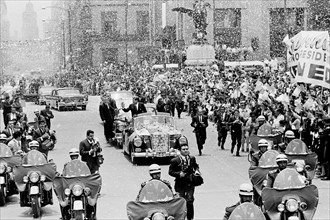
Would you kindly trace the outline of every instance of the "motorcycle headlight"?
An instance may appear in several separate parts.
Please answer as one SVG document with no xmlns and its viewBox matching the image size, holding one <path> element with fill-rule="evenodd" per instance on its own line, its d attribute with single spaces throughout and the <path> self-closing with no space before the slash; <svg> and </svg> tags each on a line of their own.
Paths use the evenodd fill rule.
<svg viewBox="0 0 330 220">
<path fill-rule="evenodd" d="M 68 196 L 70 195 L 71 191 L 69 188 L 66 188 L 64 192 L 65 195 Z"/>
<path fill-rule="evenodd" d="M 7 172 L 11 172 L 12 170 L 12 168 L 11 167 L 7 167 L 6 171 L 7 169 Z"/>
<path fill-rule="evenodd" d="M 298 208 L 298 203 L 296 199 L 289 199 L 288 201 L 287 199 L 286 206 L 286 207 L 289 212 L 295 212 Z"/>
<path fill-rule="evenodd" d="M 152 220 L 165 220 L 165 217 L 163 213 L 156 213 L 152 216 Z"/>
<path fill-rule="evenodd" d="M 134 140 L 134 145 L 138 147 L 140 147 L 142 144 L 142 139 L 140 137 L 136 137 Z"/>
<path fill-rule="evenodd" d="M 83 193 L 83 189 L 82 186 L 78 185 L 74 185 L 72 189 L 72 191 L 75 196 L 79 196 Z"/>
<path fill-rule="evenodd" d="M 85 195 L 87 196 L 91 194 L 91 189 L 88 187 L 87 186 L 84 190 Z"/>
<path fill-rule="evenodd" d="M 28 182 L 28 177 L 26 176 L 23 177 L 23 182 L 26 183 Z"/>
<path fill-rule="evenodd" d="M 5 173 L 6 169 L 6 166 L 4 164 L 0 164 L 0 174 Z"/>
<path fill-rule="evenodd" d="M 277 208 L 279 212 L 283 212 L 285 208 L 284 203 L 283 205 L 282 203 L 278 205 Z"/>
<path fill-rule="evenodd" d="M 32 183 L 36 183 L 39 179 L 39 174 L 35 172 L 33 172 L 29 175 L 29 179 Z"/>
<path fill-rule="evenodd" d="M 303 210 L 307 210 L 307 204 L 305 202 L 301 202 L 300 204 L 300 208 Z"/>
<path fill-rule="evenodd" d="M 45 175 L 41 175 L 40 178 L 40 179 L 43 183 L 46 179 L 46 176 Z"/>
</svg>

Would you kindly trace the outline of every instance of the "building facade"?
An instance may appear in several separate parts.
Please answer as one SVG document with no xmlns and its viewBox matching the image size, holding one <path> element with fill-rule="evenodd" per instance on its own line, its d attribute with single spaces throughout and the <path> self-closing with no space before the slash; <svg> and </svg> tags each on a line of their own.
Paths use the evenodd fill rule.
<svg viewBox="0 0 330 220">
<path fill-rule="evenodd" d="M 10 24 L 7 15 L 7 6 L 5 1 L 4 0 L 0 0 L 0 19 L 1 37 L 0 41 L 6 41 L 10 39 Z"/>
<path fill-rule="evenodd" d="M 39 38 L 39 33 L 37 21 L 37 14 L 34 9 L 33 4 L 30 0 L 26 5 L 25 11 L 23 12 L 22 21 L 22 40 L 34 40 Z"/>
</svg>

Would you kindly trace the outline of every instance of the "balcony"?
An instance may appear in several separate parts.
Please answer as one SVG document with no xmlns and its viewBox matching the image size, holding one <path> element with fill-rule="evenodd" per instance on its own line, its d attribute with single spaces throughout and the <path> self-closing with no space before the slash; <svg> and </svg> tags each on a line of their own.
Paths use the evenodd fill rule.
<svg viewBox="0 0 330 220">
<path fill-rule="evenodd" d="M 138 41 L 139 42 L 144 41 L 148 41 L 149 39 L 149 34 L 147 33 L 143 33 L 137 32 L 133 34 L 129 34 L 128 33 L 127 38 L 125 34 L 122 34 L 118 31 L 113 32 L 109 33 L 105 33 L 93 31 L 93 32 L 90 33 L 90 35 L 93 41 L 109 41 L 107 40 L 116 41 L 123 41 L 134 42 Z"/>
</svg>

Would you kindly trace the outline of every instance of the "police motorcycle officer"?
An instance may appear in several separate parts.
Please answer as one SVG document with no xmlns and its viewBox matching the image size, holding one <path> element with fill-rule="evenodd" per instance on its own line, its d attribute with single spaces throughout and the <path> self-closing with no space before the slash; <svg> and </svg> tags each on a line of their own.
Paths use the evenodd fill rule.
<svg viewBox="0 0 330 220">
<path fill-rule="evenodd" d="M 97 173 L 92 175 L 86 163 L 79 160 L 79 150 L 73 147 L 69 152 L 69 154 L 71 161 L 66 163 L 61 176 L 57 176 L 54 181 L 54 190 L 57 197 L 59 201 L 62 218 L 64 220 L 77 219 L 75 220 L 90 219 L 88 220 L 96 219 L 96 204 L 99 193 L 102 185 L 100 175 Z"/>
<path fill-rule="evenodd" d="M 54 163 L 49 163 L 45 155 L 39 151 L 39 145 L 38 141 L 33 140 L 29 144 L 30 151 L 26 154 L 23 157 L 21 166 L 16 166 L 13 171 L 14 173 L 14 179 L 18 189 L 20 196 L 20 207 L 31 207 L 32 209 L 33 217 L 36 218 L 40 217 L 41 213 L 41 207 L 53 204 L 52 193 L 52 183 L 55 176 L 56 171 L 56 167 Z"/>
<path fill-rule="evenodd" d="M 276 156 L 276 162 L 278 166 L 278 169 L 270 171 L 267 176 L 267 182 L 265 186 L 268 187 L 273 188 L 273 185 L 276 178 L 279 173 L 287 167 L 288 163 L 288 159 L 286 155 L 284 154 L 280 154 Z"/>
<path fill-rule="evenodd" d="M 149 166 L 149 173 L 152 179 L 146 182 L 144 182 L 141 184 L 141 188 L 138 195 L 136 200 L 138 201 L 139 200 L 139 196 L 141 191 L 149 181 L 155 180 L 159 180 L 166 184 L 171 191 L 172 191 L 172 188 L 169 181 L 165 180 L 162 180 L 161 177 L 161 167 L 157 164 L 153 164 Z"/>
<path fill-rule="evenodd" d="M 278 149 L 280 153 L 284 153 L 287 146 L 291 141 L 295 139 L 295 135 L 293 131 L 291 130 L 287 130 L 284 135 L 284 140 L 282 144 L 281 142 L 278 146 Z"/>
<path fill-rule="evenodd" d="M 246 202 L 251 203 L 253 203 L 253 188 L 251 184 L 247 183 L 244 183 L 240 185 L 239 189 L 239 193 L 240 201 L 233 205 L 225 208 L 225 214 L 223 218 L 223 220 L 228 220 L 230 216 L 235 209 L 237 207 L 242 204 Z"/>
<path fill-rule="evenodd" d="M 252 166 L 258 166 L 259 162 L 259 161 L 261 157 L 268 149 L 269 144 L 267 140 L 265 139 L 260 139 L 258 143 L 258 145 L 259 151 L 252 154 L 250 162 L 251 167 Z"/>
</svg>

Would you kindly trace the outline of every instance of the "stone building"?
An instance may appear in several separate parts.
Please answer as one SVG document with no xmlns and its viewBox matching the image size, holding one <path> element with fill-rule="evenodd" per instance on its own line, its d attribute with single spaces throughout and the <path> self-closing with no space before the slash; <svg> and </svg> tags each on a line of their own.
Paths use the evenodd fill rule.
<svg viewBox="0 0 330 220">
<path fill-rule="evenodd" d="M 1 9 L 0 18 L 0 22 L 1 34 L 0 41 L 6 41 L 10 39 L 10 24 L 7 15 L 7 6 L 5 1 L 4 0 L 0 0 L 0 11 Z"/>
<path fill-rule="evenodd" d="M 21 30 L 22 36 L 22 40 L 34 40 L 39 38 L 39 33 L 37 21 L 37 14 L 34 9 L 33 3 L 30 1 L 26 3 L 26 7 L 24 13 L 23 11 L 22 20 L 22 32 Z"/>
</svg>

